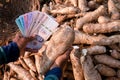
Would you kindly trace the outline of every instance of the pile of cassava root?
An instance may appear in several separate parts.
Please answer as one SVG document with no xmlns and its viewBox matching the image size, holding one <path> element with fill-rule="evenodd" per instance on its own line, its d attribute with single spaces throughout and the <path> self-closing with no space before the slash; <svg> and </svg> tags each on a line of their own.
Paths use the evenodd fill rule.
<svg viewBox="0 0 120 80">
<path fill-rule="evenodd" d="M 71 64 L 74 77 L 70 79 L 71 76 L 66 76 L 66 78 L 62 80 L 120 80 L 120 19 L 120 0 L 51 0 L 48 4 L 44 4 L 41 10 L 39 11 L 45 12 L 54 17 L 59 24 L 59 28 L 43 46 L 39 51 L 38 53 L 33 53 L 27 52 L 26 51 L 24 56 L 20 57 L 18 61 L 7 64 L 7 65 L 4 70 L 4 76 L 0 76 L 0 78 L 3 77 L 3 80 L 43 80 L 44 78 L 43 74 L 44 75 L 50 68 L 54 62 L 57 57 L 62 54 L 71 46 L 79 46 L 74 48 L 71 52 L 69 61 Z M 63 77 L 65 73 L 65 69 L 70 68 L 68 65 L 63 71 Z M 65 75 L 72 75 L 69 72 Z M 2 71 L 0 71 L 0 74 L 2 74 Z"/>
</svg>

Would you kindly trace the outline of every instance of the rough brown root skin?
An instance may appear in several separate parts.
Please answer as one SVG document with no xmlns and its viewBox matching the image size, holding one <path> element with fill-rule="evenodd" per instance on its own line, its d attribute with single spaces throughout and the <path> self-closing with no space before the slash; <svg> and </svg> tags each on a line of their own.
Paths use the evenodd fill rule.
<svg viewBox="0 0 120 80">
<path fill-rule="evenodd" d="M 112 21 L 109 17 L 105 16 L 99 16 L 98 21 L 98 23 L 107 23 L 111 21 Z"/>
<path fill-rule="evenodd" d="M 115 59 L 108 55 L 104 54 L 105 55 L 97 55 L 94 57 L 97 62 L 100 63 L 107 65 L 114 68 L 119 68 L 120 70 L 120 61 Z"/>
<path fill-rule="evenodd" d="M 87 1 L 85 0 L 78 0 L 78 7 L 80 8 L 81 12 L 85 12 L 89 10 L 89 8 L 87 6 Z"/>
<path fill-rule="evenodd" d="M 70 0 L 71 4 L 73 4 L 76 8 L 78 5 L 78 0 Z"/>
<path fill-rule="evenodd" d="M 35 72 L 37 71 L 36 67 L 33 61 L 30 57 L 27 57 L 23 58 L 26 64 L 27 64 L 29 68 Z"/>
<path fill-rule="evenodd" d="M 56 4 L 58 4 L 62 3 L 62 0 L 54 0 Z"/>
<path fill-rule="evenodd" d="M 11 77 L 10 80 L 19 80 L 17 78 Z"/>
<path fill-rule="evenodd" d="M 97 3 L 101 3 L 105 0 L 93 0 Z"/>
<path fill-rule="evenodd" d="M 36 75 L 36 73 L 34 71 L 30 70 L 29 71 L 29 72 L 35 80 L 37 80 Z"/>
<path fill-rule="evenodd" d="M 24 68 L 27 70 L 29 70 L 30 69 L 24 61 L 23 58 L 19 58 L 19 60 L 21 64 L 23 67 Z"/>
<path fill-rule="evenodd" d="M 83 70 L 80 62 L 80 51 L 76 49 L 73 49 L 70 55 L 70 59 L 72 64 L 73 72 L 75 80 L 84 80 Z"/>
<path fill-rule="evenodd" d="M 112 44 L 114 45 L 109 45 L 109 47 L 113 50 L 115 50 L 120 51 L 120 47 L 116 44 Z"/>
<path fill-rule="evenodd" d="M 118 51 L 114 50 L 112 50 L 111 55 L 112 57 L 116 59 L 120 59 L 120 53 Z"/>
<path fill-rule="evenodd" d="M 11 67 L 10 68 L 16 72 L 19 76 L 21 79 L 26 80 L 35 80 L 28 71 L 24 69 L 20 66 L 13 64 L 15 63 L 10 63 L 7 65 Z"/>
<path fill-rule="evenodd" d="M 118 69 L 117 72 L 117 77 L 120 78 L 120 69 Z"/>
<path fill-rule="evenodd" d="M 77 17 L 79 17 L 83 16 L 87 13 L 79 13 L 77 14 L 73 14 L 63 15 L 59 15 L 56 17 L 56 21 L 60 24 L 64 22 L 65 20 Z"/>
<path fill-rule="evenodd" d="M 120 78 L 114 77 L 108 77 L 104 80 L 120 80 Z"/>
<path fill-rule="evenodd" d="M 87 52 L 87 54 L 92 55 L 101 54 L 106 53 L 106 48 L 103 46 L 90 46 L 92 47 L 86 48 Z"/>
<path fill-rule="evenodd" d="M 49 7 L 45 4 L 44 4 L 41 11 L 46 13 L 49 14 Z"/>
<path fill-rule="evenodd" d="M 10 74 L 9 76 L 10 73 L 9 72 L 5 72 L 4 75 L 4 76 L 3 80 L 9 80 Z"/>
<path fill-rule="evenodd" d="M 40 63 L 42 59 L 42 57 L 38 55 L 35 55 L 35 63 L 38 74 L 40 74 Z"/>
<path fill-rule="evenodd" d="M 71 6 L 72 7 L 68 7 L 62 8 L 58 10 L 51 10 L 50 12 L 53 14 L 74 14 L 80 11 L 79 10 L 79 9 L 75 7 Z"/>
<path fill-rule="evenodd" d="M 60 24 L 61 23 L 65 20 L 67 16 L 66 15 L 60 16 L 62 15 L 56 17 L 56 21 Z"/>
<path fill-rule="evenodd" d="M 94 24 L 94 23 L 85 24 L 83 27 L 83 31 L 87 33 L 108 33 L 118 31 L 120 30 L 120 21 L 112 21 L 114 22 L 104 23 L 101 24 L 99 23 Z"/>
<path fill-rule="evenodd" d="M 88 2 L 88 7 L 91 9 L 89 10 L 94 10 L 99 7 L 99 4 L 96 3 L 96 1 L 92 1 L 94 0 Z"/>
<path fill-rule="evenodd" d="M 108 0 L 108 11 L 111 16 L 112 19 L 119 19 L 120 17 L 120 15 L 118 9 L 117 9 L 113 0 Z"/>
<path fill-rule="evenodd" d="M 82 56 L 81 58 L 81 62 L 82 66 L 85 79 L 86 80 L 102 80 L 101 76 L 100 75 L 96 69 L 95 68 L 92 60 L 90 56 L 88 55 L 86 56 Z"/>
<path fill-rule="evenodd" d="M 106 76 L 115 76 L 116 75 L 116 71 L 108 66 L 101 64 L 96 65 L 95 67 L 98 71 L 98 73 L 99 71 L 101 75 Z"/>
<path fill-rule="evenodd" d="M 60 28 L 54 33 L 49 42 L 49 44 L 46 49 L 46 50 L 43 54 L 40 66 L 40 72 L 41 74 L 45 74 L 46 71 L 49 70 L 49 69 L 54 62 L 57 57 L 65 52 L 68 48 L 72 46 L 74 39 L 75 35 L 73 29 L 68 26 L 67 26 Z"/>
<path fill-rule="evenodd" d="M 75 39 L 73 44 L 94 44 L 94 43 L 99 41 L 104 38 L 107 38 L 105 36 L 101 35 L 95 36 L 91 36 L 82 32 L 81 32 L 77 30 L 75 30 Z"/>
<path fill-rule="evenodd" d="M 80 28 L 81 30 L 84 24 L 92 21 L 98 19 L 98 17 L 104 14 L 105 12 L 105 8 L 102 4 L 99 8 L 98 6 L 98 10 L 97 8 L 96 10 L 92 12 L 88 12 L 85 16 L 81 18 L 76 21 L 76 29 L 78 29 L 79 30 Z"/>
<path fill-rule="evenodd" d="M 114 36 L 107 37 L 95 42 L 94 44 L 99 45 L 111 45 L 117 43 L 119 43 L 120 41 L 120 35 L 112 35 Z"/>
</svg>

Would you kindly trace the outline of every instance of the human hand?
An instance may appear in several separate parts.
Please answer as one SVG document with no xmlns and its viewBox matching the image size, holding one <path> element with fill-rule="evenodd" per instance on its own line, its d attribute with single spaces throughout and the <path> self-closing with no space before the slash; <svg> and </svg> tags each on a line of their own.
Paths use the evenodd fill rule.
<svg viewBox="0 0 120 80">
<path fill-rule="evenodd" d="M 36 36 L 27 37 L 23 37 L 22 34 L 19 33 L 18 32 L 13 40 L 13 42 L 16 42 L 20 50 L 20 52 L 24 51 L 26 46 L 28 42 L 32 41 L 35 37 Z"/>
<path fill-rule="evenodd" d="M 68 49 L 65 53 L 61 55 L 56 59 L 54 63 L 51 67 L 52 70 L 54 67 L 62 67 L 64 62 L 68 60 L 71 52 L 73 48 L 72 47 Z"/>
</svg>

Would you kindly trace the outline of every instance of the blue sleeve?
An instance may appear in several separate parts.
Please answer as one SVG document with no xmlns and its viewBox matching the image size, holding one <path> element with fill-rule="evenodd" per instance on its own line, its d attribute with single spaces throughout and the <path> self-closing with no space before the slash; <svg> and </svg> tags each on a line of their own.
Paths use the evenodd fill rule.
<svg viewBox="0 0 120 80">
<path fill-rule="evenodd" d="M 7 46 L 4 46 L 0 47 L 0 64 L 4 64 L 10 62 L 12 62 L 18 59 L 20 51 L 16 43 L 14 42 L 9 43 Z"/>
<path fill-rule="evenodd" d="M 62 76 L 62 72 L 61 68 L 57 67 L 54 68 L 50 70 L 46 73 L 45 78 L 44 80 L 60 80 L 61 76 Z"/>
</svg>

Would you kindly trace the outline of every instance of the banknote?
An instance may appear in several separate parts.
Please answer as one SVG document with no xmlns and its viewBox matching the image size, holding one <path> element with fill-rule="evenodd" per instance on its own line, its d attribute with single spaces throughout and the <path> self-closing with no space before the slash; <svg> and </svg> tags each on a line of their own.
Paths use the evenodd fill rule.
<svg viewBox="0 0 120 80">
<path fill-rule="evenodd" d="M 37 11 L 34 11 L 26 13 L 22 15 L 21 14 L 18 18 L 17 17 L 15 21 L 21 32 L 23 36 L 28 37 L 34 35 L 36 35 L 36 38 L 32 41 L 27 44 L 26 48 L 37 50 L 41 48 L 44 42 L 48 40 L 50 37 L 51 35 L 52 37 L 53 32 L 56 31 L 57 28 L 59 24 L 56 22 L 54 18 L 47 14 L 43 12 Z"/>
</svg>

